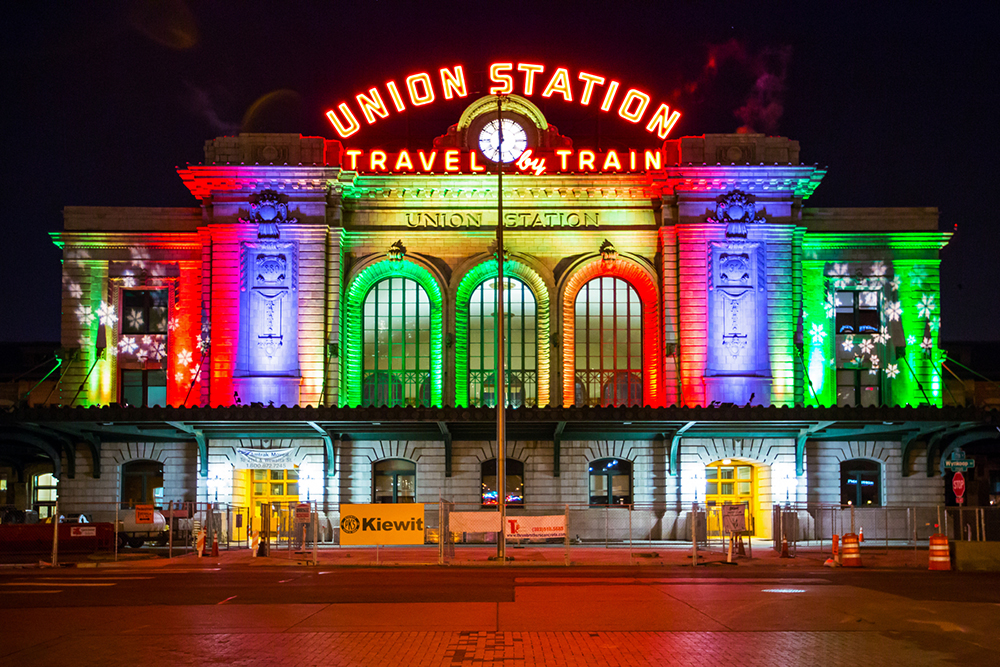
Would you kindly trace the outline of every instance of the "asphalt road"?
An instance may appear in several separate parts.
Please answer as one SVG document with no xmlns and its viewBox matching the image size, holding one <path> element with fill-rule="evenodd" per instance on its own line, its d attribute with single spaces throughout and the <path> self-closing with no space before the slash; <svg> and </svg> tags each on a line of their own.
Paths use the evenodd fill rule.
<svg viewBox="0 0 1000 667">
<path fill-rule="evenodd" d="M 446 568 L 184 567 L 158 568 L 0 571 L 0 664 L 132 664 L 140 657 L 149 664 L 450 664 L 612 664 L 878 664 L 1000 664 L 997 635 L 1000 624 L 1000 574 L 945 572 L 698 568 L 506 568 L 500 567 Z"/>
</svg>

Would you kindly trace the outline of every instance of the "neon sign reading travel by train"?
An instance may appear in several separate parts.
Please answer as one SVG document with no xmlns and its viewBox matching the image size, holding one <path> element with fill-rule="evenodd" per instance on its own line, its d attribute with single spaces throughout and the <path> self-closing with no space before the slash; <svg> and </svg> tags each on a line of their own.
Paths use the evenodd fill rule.
<svg viewBox="0 0 1000 667">
<path fill-rule="evenodd" d="M 651 94 L 637 88 L 624 86 L 617 80 L 585 71 L 572 72 L 566 67 L 548 68 L 541 64 L 518 62 L 497 62 L 489 65 L 488 75 L 491 85 L 488 92 L 492 95 L 518 94 L 527 97 L 537 94 L 544 98 L 557 98 L 584 106 L 597 105 L 601 111 L 616 114 L 627 122 L 641 126 L 660 139 L 665 139 L 682 115 L 665 103 L 654 104 Z M 424 71 L 409 75 L 399 83 L 394 79 L 355 95 L 353 100 L 341 102 L 325 113 L 341 138 L 351 137 L 361 129 L 361 120 L 370 126 L 394 113 L 403 113 L 409 106 L 416 107 L 428 105 L 439 99 L 466 98 L 469 94 L 464 66 L 442 67 L 435 73 Z"/>
</svg>

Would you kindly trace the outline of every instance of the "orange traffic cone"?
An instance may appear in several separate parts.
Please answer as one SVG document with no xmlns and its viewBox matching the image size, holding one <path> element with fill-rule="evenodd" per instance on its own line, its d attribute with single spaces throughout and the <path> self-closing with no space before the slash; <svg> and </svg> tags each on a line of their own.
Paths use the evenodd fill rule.
<svg viewBox="0 0 1000 667">
<path fill-rule="evenodd" d="M 211 557 L 215 558 L 219 558 L 218 539 L 218 535 L 216 532 L 213 536 L 213 541 L 211 553 Z"/>
<path fill-rule="evenodd" d="M 782 547 L 780 555 L 780 558 L 790 558 L 787 539 L 783 535 L 782 540 Z"/>
<path fill-rule="evenodd" d="M 859 543 L 864 541 L 863 528 L 864 527 L 859 527 L 859 531 L 858 538 Z"/>
</svg>

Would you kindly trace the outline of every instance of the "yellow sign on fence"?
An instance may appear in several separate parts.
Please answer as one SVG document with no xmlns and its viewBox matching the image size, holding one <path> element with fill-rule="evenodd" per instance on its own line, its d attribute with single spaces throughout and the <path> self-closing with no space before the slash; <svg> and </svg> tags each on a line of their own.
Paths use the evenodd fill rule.
<svg viewBox="0 0 1000 667">
<path fill-rule="evenodd" d="M 340 535 L 340 545 L 379 545 L 424 544 L 425 540 L 424 519 L 424 504 L 354 504 L 341 506 Z"/>
</svg>

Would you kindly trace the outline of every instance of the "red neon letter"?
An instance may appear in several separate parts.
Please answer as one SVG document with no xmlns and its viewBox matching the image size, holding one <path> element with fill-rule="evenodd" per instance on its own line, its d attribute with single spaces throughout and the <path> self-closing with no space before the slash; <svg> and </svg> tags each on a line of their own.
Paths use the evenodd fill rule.
<svg viewBox="0 0 1000 667">
<path fill-rule="evenodd" d="M 619 82 L 612 80 L 609 84 L 604 100 L 600 108 L 603 111 L 608 111 L 611 107 L 613 99 L 617 91 L 619 84 Z"/>
<path fill-rule="evenodd" d="M 579 171 L 583 171 L 585 168 L 591 171 L 595 170 L 594 162 L 595 158 L 595 153 L 591 150 L 581 150 L 578 154 L 578 165 Z"/>
<path fill-rule="evenodd" d="M 630 170 L 635 171 L 636 169 L 636 161 L 637 155 L 635 150 L 630 150 Z"/>
<path fill-rule="evenodd" d="M 362 94 L 358 94 L 356 98 L 368 124 L 373 124 L 376 120 L 375 115 L 384 118 L 388 117 L 389 113 L 383 102 L 377 89 L 373 87 L 369 91 L 372 97 Z"/>
<path fill-rule="evenodd" d="M 540 65 L 524 63 L 519 63 L 517 69 L 521 71 L 525 72 L 524 89 L 525 96 L 530 96 L 533 92 L 534 74 L 544 71 L 544 66 Z"/>
<path fill-rule="evenodd" d="M 621 165 L 616 151 L 612 149 L 607 153 L 602 167 L 602 171 L 621 171 Z"/>
<path fill-rule="evenodd" d="M 646 129 L 651 132 L 656 132 L 660 139 L 665 139 L 672 128 L 680 118 L 679 112 L 675 111 L 671 113 L 667 104 L 662 104 L 654 113 Z"/>
<path fill-rule="evenodd" d="M 474 173 L 479 172 L 485 171 L 485 167 L 479 166 L 477 163 L 476 152 L 477 151 L 473 150 L 469 152 L 470 158 L 470 171 Z"/>
<path fill-rule="evenodd" d="M 425 172 L 431 172 L 436 155 L 436 151 L 432 151 L 426 160 L 423 150 L 418 151 L 418 156 L 421 163 L 422 167 Z"/>
<path fill-rule="evenodd" d="M 383 150 L 373 150 L 370 154 L 370 171 L 374 172 L 378 170 L 386 171 L 386 167 L 385 163 L 387 155 Z"/>
<path fill-rule="evenodd" d="M 420 106 L 428 104 L 434 101 L 434 94 L 430 77 L 427 73 L 419 73 L 407 77 L 406 82 L 410 97 L 411 103 L 415 106 Z M 422 94 L 418 93 L 417 88 L 418 83 L 422 84 L 423 88 Z"/>
<path fill-rule="evenodd" d="M 457 172 L 460 170 L 459 161 L 459 151 L 456 149 L 450 149 L 445 151 L 445 171 L 450 172 Z"/>
<path fill-rule="evenodd" d="M 636 123 L 640 121 L 649 103 L 650 99 L 648 95 L 635 89 L 630 89 L 626 95 L 619 109 L 619 115 L 629 122 Z M 630 110 L 636 100 L 639 103 L 637 109 Z"/>
<path fill-rule="evenodd" d="M 338 134 L 342 138 L 347 138 L 356 132 L 360 129 L 360 125 L 353 114 L 345 103 L 340 103 L 338 107 L 346 120 L 346 124 L 342 124 L 334 110 L 329 110 L 326 115 L 334 126 Z"/>
<path fill-rule="evenodd" d="M 405 106 L 394 81 L 390 81 L 385 84 L 388 90 L 391 98 L 397 111 L 405 111 Z"/>
<path fill-rule="evenodd" d="M 503 94 L 508 94 L 513 92 L 513 79 L 510 75 L 500 73 L 513 69 L 513 63 L 495 63 L 490 65 L 489 72 L 490 80 L 501 85 L 497 86 L 492 86 L 489 90 L 490 95 Z"/>
<path fill-rule="evenodd" d="M 567 68 L 557 68 L 554 74 L 542 94 L 543 97 L 549 97 L 554 93 L 558 93 L 562 95 L 567 102 L 572 102 L 572 95 L 569 80 L 569 74 Z"/>
<path fill-rule="evenodd" d="M 349 170 L 357 170 L 357 165 L 358 157 L 363 154 L 363 150 L 350 149 L 345 152 L 349 161 Z"/>
<path fill-rule="evenodd" d="M 565 172 L 568 168 L 568 157 L 572 154 L 573 150 L 563 149 L 557 149 L 556 152 L 560 160 L 560 170 Z"/>
<path fill-rule="evenodd" d="M 658 170 L 662 169 L 662 152 L 659 150 L 645 150 L 645 170 Z"/>
<path fill-rule="evenodd" d="M 399 153 L 394 167 L 394 171 L 413 171 L 413 165 L 407 150 L 403 149 Z"/>
<path fill-rule="evenodd" d="M 454 73 L 445 68 L 440 69 L 443 92 L 445 99 L 452 99 L 454 93 L 461 97 L 467 97 L 467 91 L 464 76 L 463 67 L 459 65 L 454 68 Z"/>
<path fill-rule="evenodd" d="M 579 79 L 585 82 L 580 101 L 582 105 L 589 105 L 594 86 L 597 85 L 603 85 L 605 81 L 604 77 L 603 77 L 582 72 L 579 75 Z"/>
</svg>

